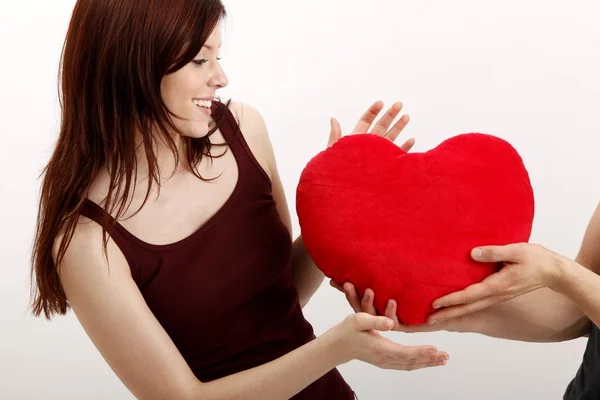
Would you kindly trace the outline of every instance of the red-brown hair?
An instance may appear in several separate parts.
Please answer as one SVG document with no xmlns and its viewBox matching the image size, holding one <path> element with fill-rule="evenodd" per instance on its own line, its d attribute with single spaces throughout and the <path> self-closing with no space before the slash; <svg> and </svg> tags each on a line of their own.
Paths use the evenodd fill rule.
<svg viewBox="0 0 600 400">
<path fill-rule="evenodd" d="M 49 320 L 53 314 L 65 314 L 69 306 L 60 282 L 58 268 L 75 230 L 83 204 L 94 178 L 103 166 L 110 172 L 110 184 L 104 207 L 108 210 L 116 210 L 117 218 L 126 210 L 127 197 L 135 183 L 137 169 L 136 148 L 140 139 L 134 132 L 140 132 L 149 172 L 146 200 L 154 183 L 160 187 L 160 175 L 153 144 L 159 139 L 168 144 L 178 162 L 178 153 L 170 132 L 179 132 L 173 122 L 174 114 L 168 110 L 162 99 L 160 88 L 163 77 L 180 69 L 195 58 L 207 39 L 226 13 L 220 0 L 77 0 L 62 51 L 60 74 L 61 127 L 56 147 L 43 173 L 37 224 L 32 257 L 32 307 L 35 317 L 43 313 Z M 203 155 L 210 155 L 210 143 L 207 136 L 199 139 L 183 138 L 190 167 L 197 165 Z M 53 243 L 60 234 L 62 238 L 55 263 L 52 256 Z M 102 227 L 106 248 L 106 224 Z M 209 136 L 217 129 L 218 124 L 213 124 Z"/>
</svg>

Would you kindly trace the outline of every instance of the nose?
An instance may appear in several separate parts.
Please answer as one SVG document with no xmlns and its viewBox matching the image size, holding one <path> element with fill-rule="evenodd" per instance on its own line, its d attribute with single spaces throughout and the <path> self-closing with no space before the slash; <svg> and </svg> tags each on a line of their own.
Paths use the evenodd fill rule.
<svg viewBox="0 0 600 400">
<path fill-rule="evenodd" d="M 210 85 L 217 88 L 223 88 L 227 86 L 228 85 L 228 81 L 227 77 L 222 68 L 219 64 L 217 64 L 213 75 L 209 82 Z"/>
</svg>

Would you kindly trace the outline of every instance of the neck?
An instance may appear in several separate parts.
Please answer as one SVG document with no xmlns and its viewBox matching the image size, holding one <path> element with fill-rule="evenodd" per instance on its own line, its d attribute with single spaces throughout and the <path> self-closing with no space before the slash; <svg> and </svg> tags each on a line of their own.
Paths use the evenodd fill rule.
<svg viewBox="0 0 600 400">
<path fill-rule="evenodd" d="M 163 185 L 178 175 L 182 171 L 187 169 L 188 162 L 185 143 L 179 135 L 172 135 L 171 137 L 179 158 L 177 164 L 175 156 L 172 150 L 164 140 L 157 138 L 152 143 L 152 154 L 156 159 L 157 170 L 160 185 Z M 141 201 L 146 195 L 150 177 L 150 171 L 147 156 L 141 134 L 136 134 L 136 157 L 133 181 L 131 182 L 133 186 L 126 191 L 123 180 L 117 183 L 118 188 L 115 194 L 118 198 L 125 196 L 127 202 L 131 201 L 131 206 L 133 211 L 137 211 L 141 205 Z M 91 188 L 88 197 L 99 204 L 103 205 L 115 172 L 117 171 L 111 171 L 109 166 L 105 164 L 105 168 L 96 181 L 95 185 Z M 155 181 L 150 196 L 158 195 L 158 189 Z M 115 211 L 115 209 L 111 209 L 110 213 Z M 112 203 L 114 207 L 117 203 Z"/>
<path fill-rule="evenodd" d="M 188 165 L 186 146 L 180 135 L 175 134 L 171 135 L 174 146 L 175 152 L 164 139 L 160 137 L 153 141 L 152 147 L 158 169 L 159 176 L 161 182 L 167 181 L 183 170 L 187 169 Z M 142 144 L 137 147 L 137 178 L 138 182 L 144 181 L 149 178 L 149 172 L 148 161 L 145 148 Z M 175 153 L 178 156 L 176 160 Z"/>
</svg>

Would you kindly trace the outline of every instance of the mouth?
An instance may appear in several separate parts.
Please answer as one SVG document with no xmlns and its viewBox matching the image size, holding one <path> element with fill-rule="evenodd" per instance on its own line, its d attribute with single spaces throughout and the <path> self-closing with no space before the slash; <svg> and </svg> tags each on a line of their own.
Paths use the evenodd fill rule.
<svg viewBox="0 0 600 400">
<path fill-rule="evenodd" d="M 195 98 L 191 100 L 196 106 L 201 108 L 210 110 L 210 109 L 212 105 L 212 101 L 211 100 Z"/>
</svg>

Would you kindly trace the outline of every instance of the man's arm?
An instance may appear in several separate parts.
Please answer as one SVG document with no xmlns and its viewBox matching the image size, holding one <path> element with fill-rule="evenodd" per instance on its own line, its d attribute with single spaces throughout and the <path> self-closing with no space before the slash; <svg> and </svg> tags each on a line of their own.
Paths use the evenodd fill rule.
<svg viewBox="0 0 600 400">
<path fill-rule="evenodd" d="M 442 326 L 432 326 L 431 330 L 445 329 L 450 331 L 479 333 L 489 336 L 516 340 L 542 342 L 552 342 L 568 340 L 587 335 L 591 323 L 588 316 L 593 317 L 597 310 L 592 306 L 594 299 L 590 297 L 597 291 L 594 285 L 600 285 L 600 215 L 600 204 L 596 209 L 586 229 L 580 249 L 574 263 L 566 267 L 557 291 L 545 288 L 534 291 L 476 313 L 442 323 Z"/>
<path fill-rule="evenodd" d="M 590 327 L 590 321 L 574 302 L 568 298 L 547 288 L 543 288 L 523 295 L 501 304 L 496 305 L 471 315 L 464 316 L 462 322 L 460 317 L 456 321 L 450 320 L 447 330 L 452 331 L 463 331 L 479 333 L 492 337 L 531 342 L 557 342 L 569 340 L 587 335 Z"/>
</svg>

